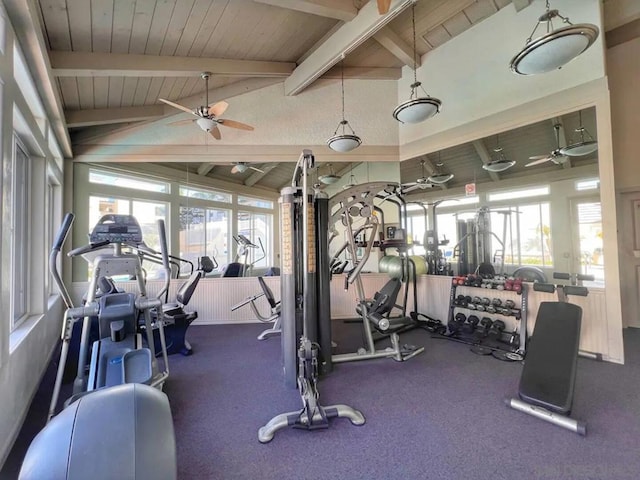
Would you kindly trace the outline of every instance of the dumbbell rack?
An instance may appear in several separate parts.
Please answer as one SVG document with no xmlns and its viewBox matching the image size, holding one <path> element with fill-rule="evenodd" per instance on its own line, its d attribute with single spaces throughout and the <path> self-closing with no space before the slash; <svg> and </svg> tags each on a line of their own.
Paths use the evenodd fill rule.
<svg viewBox="0 0 640 480">
<path fill-rule="evenodd" d="M 508 315 L 501 313 L 490 313 L 486 312 L 487 316 L 491 316 L 494 321 L 497 319 L 501 320 L 513 331 L 519 334 L 519 345 L 516 352 L 523 356 L 526 352 L 527 332 L 527 285 L 522 282 L 522 289 L 520 293 L 510 290 L 500 290 L 469 285 L 459 285 L 452 283 L 450 294 L 448 323 L 453 321 L 457 309 L 466 310 L 467 312 L 484 313 L 473 309 L 466 308 L 455 303 L 457 296 L 462 294 L 473 297 L 489 297 L 498 298 L 503 302 L 509 299 L 513 300 L 519 296 L 519 308 L 510 309 L 512 314 Z"/>
</svg>

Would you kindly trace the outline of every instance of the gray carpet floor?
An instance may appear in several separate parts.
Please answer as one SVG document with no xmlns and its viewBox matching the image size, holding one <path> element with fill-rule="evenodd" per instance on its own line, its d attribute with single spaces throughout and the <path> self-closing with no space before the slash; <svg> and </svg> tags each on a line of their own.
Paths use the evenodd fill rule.
<svg viewBox="0 0 640 480">
<path fill-rule="evenodd" d="M 191 326 L 188 337 L 195 351 L 191 357 L 171 356 L 171 376 L 165 388 L 171 403 L 177 438 L 179 479 L 469 479 L 640 479 L 640 330 L 625 330 L 625 366 L 579 359 L 573 415 L 588 422 L 588 436 L 582 437 L 505 407 L 501 399 L 516 394 L 522 365 L 474 355 L 466 345 L 433 338 L 421 329 L 403 335 L 402 342 L 426 346 L 424 353 L 402 364 L 388 359 L 336 365 L 334 372 L 319 383 L 321 405 L 343 403 L 363 411 L 367 424 L 357 427 L 345 419 L 333 419 L 329 429 L 310 432 L 291 429 L 282 429 L 268 445 L 257 441 L 257 429 L 278 414 L 301 408 L 298 392 L 284 388 L 281 374 L 279 337 L 260 342 L 256 338 L 263 325 Z M 21 459 L 33 433 L 42 427 L 49 391 L 46 376 L 41 391 L 37 394 L 19 440 L 0 474 L 2 480 L 16 478 Z M 352 350 L 360 344 L 360 325 L 334 322 L 339 352 Z"/>
</svg>

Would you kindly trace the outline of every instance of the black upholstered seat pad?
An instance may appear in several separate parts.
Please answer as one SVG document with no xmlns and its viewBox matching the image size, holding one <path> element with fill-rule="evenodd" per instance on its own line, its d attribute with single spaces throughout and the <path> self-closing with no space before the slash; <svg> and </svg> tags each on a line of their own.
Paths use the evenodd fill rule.
<svg viewBox="0 0 640 480">
<path fill-rule="evenodd" d="M 535 330 L 530 342 L 520 382 L 519 393 L 521 399 L 529 403 L 541 406 L 553 411 L 565 414 L 571 411 L 579 345 L 582 310 L 579 306 L 573 304 L 557 302 L 542 302 L 540 306 L 536 320 Z"/>
</svg>

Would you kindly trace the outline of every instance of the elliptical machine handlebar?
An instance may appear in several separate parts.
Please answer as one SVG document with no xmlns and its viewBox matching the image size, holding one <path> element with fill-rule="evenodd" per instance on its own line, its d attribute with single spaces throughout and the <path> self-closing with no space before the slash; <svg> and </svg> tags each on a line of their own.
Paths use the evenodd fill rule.
<svg viewBox="0 0 640 480">
<path fill-rule="evenodd" d="M 71 213 L 67 213 L 64 218 L 59 230 L 56 235 L 53 247 L 50 253 L 49 266 L 50 272 L 59 290 L 66 307 L 69 309 L 73 308 L 73 304 L 70 296 L 63 282 L 57 267 L 57 257 L 67 237 L 75 218 L 75 216 Z"/>
<path fill-rule="evenodd" d="M 159 238 L 160 249 L 160 253 L 162 260 L 163 268 L 165 273 L 164 284 L 162 289 L 158 294 L 156 298 L 160 299 L 168 292 L 170 281 L 171 273 L 165 228 L 165 224 L 163 219 L 158 219 L 157 222 Z"/>
<path fill-rule="evenodd" d="M 88 244 L 81 247 L 71 250 L 67 255 L 71 257 L 79 256 L 92 251 L 104 248 L 106 246 L 112 243 L 112 242 L 108 240 Z"/>
</svg>

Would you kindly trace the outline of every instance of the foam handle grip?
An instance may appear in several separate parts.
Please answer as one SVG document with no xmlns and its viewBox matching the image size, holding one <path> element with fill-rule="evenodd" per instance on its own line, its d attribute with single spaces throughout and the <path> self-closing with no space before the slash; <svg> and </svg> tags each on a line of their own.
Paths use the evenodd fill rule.
<svg viewBox="0 0 640 480">
<path fill-rule="evenodd" d="M 535 282 L 533 285 L 533 290 L 538 291 L 550 293 L 554 293 L 555 291 L 555 285 L 551 284 Z"/>
<path fill-rule="evenodd" d="M 166 236 L 165 225 L 164 220 L 158 219 L 157 223 L 158 227 L 159 238 L 162 260 L 164 268 L 168 270 L 170 269 L 168 251 Z"/>
<path fill-rule="evenodd" d="M 57 234 L 54 242 L 53 249 L 59 251 L 64 243 L 73 223 L 75 216 L 71 213 L 67 213 L 64 218 L 60 228 Z"/>
</svg>

